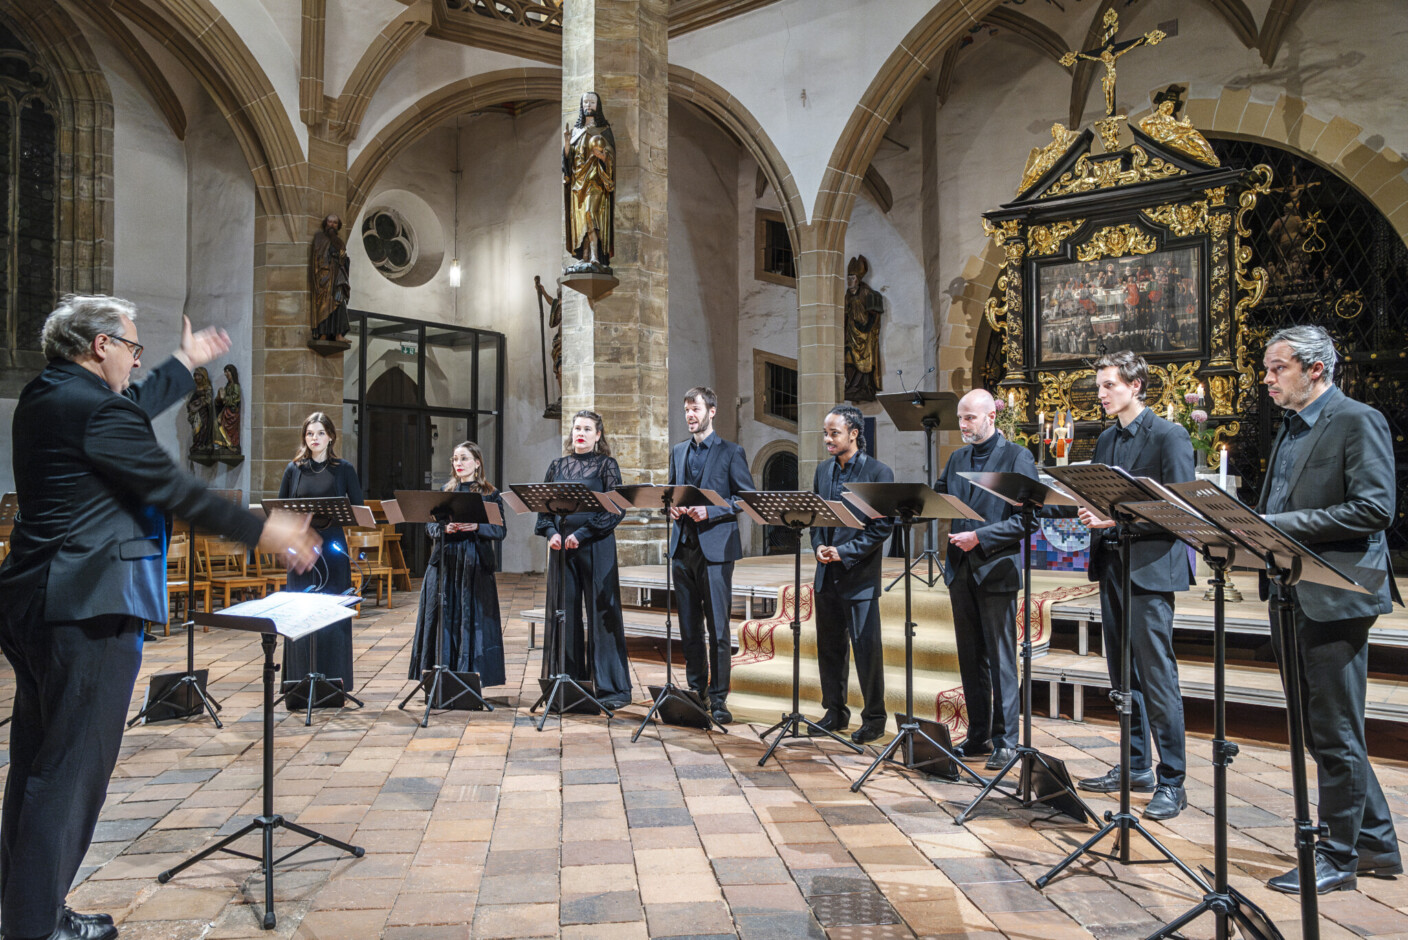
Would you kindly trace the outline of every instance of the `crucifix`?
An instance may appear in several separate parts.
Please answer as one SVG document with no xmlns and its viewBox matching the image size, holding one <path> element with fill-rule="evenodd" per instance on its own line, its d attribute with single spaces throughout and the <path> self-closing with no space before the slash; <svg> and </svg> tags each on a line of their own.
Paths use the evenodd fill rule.
<svg viewBox="0 0 1408 940">
<path fill-rule="evenodd" d="M 1102 88 L 1104 92 L 1107 119 L 1115 116 L 1116 60 L 1139 46 L 1159 44 L 1167 35 L 1157 28 L 1135 39 L 1116 43 L 1112 41 L 1119 30 L 1118 17 L 1115 9 L 1108 9 L 1103 18 L 1104 32 L 1099 46 L 1088 50 L 1067 52 L 1059 61 L 1061 65 L 1069 68 L 1082 59 L 1104 65 L 1105 72 L 1101 79 Z"/>
</svg>

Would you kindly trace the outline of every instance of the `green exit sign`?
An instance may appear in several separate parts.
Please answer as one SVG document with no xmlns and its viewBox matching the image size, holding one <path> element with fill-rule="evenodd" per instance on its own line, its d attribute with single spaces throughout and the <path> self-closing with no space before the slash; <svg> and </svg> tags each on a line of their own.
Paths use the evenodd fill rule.
<svg viewBox="0 0 1408 940">
<path fill-rule="evenodd" d="M 413 342 L 402 342 L 400 348 L 401 353 L 407 355 L 416 355 L 418 350 L 417 344 Z"/>
</svg>

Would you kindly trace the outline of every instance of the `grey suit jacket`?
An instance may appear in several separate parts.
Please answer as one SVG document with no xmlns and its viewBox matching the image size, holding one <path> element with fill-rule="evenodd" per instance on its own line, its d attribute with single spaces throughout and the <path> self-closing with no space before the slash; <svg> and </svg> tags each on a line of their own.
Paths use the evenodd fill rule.
<svg viewBox="0 0 1408 940">
<path fill-rule="evenodd" d="M 956 577 L 958 566 L 965 554 L 969 555 L 976 581 L 990 592 L 1016 591 L 1022 587 L 1021 545 L 1024 524 L 1017 509 L 999 498 L 975 486 L 959 474 L 973 470 L 973 447 L 968 444 L 951 455 L 934 487 L 936 491 L 956 496 L 984 518 L 981 522 L 965 519 L 952 519 L 950 529 L 952 533 L 975 531 L 978 536 L 978 547 L 966 554 L 950 543 L 947 548 L 944 578 L 946 584 L 951 585 Z M 1016 472 L 1035 480 L 1039 478 L 1034 458 L 1028 449 L 1011 441 L 1003 440 L 995 448 L 984 468 L 985 472 Z"/>
<path fill-rule="evenodd" d="M 1388 572 L 1387 580 L 1373 596 L 1305 582 L 1295 586 L 1301 609 L 1310 619 L 1326 622 L 1390 613 L 1393 601 L 1403 602 L 1393 579 L 1384 532 L 1394 516 L 1396 487 L 1394 458 L 1388 422 L 1378 410 L 1349 398 L 1333 386 L 1317 421 L 1297 447 L 1297 460 L 1291 472 L 1289 493 L 1283 511 L 1267 515 L 1267 519 L 1338 567 L 1356 566 Z M 1258 511 L 1265 513 L 1272 478 L 1268 472 L 1258 503 Z M 1267 466 L 1273 468 L 1285 433 L 1284 426 L 1277 434 Z"/>
</svg>

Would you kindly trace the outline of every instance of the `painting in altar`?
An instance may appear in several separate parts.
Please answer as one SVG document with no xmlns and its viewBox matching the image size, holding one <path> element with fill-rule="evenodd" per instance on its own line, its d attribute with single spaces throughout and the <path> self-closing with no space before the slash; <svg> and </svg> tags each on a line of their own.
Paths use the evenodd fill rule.
<svg viewBox="0 0 1408 940">
<path fill-rule="evenodd" d="M 1038 318 L 1039 366 L 1055 366 L 1077 362 L 1126 348 L 1148 357 L 1196 355 L 1204 348 L 1202 246 L 1194 245 L 1120 257 L 1038 265 L 1036 291 Z"/>
</svg>

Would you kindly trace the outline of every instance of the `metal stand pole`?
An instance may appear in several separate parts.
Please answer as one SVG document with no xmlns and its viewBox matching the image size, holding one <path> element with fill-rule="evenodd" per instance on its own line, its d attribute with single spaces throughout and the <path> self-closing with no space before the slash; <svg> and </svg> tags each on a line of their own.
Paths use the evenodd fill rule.
<svg viewBox="0 0 1408 940">
<path fill-rule="evenodd" d="M 566 554 L 565 535 L 564 542 L 557 552 L 557 583 L 558 606 L 555 612 L 557 653 L 557 672 L 551 677 L 552 684 L 549 690 L 543 694 L 531 709 L 530 713 L 541 705 L 545 708 L 537 727 L 538 732 L 544 730 L 546 720 L 555 707 L 560 719 L 566 707 L 566 688 L 570 686 L 583 699 L 593 704 L 607 715 L 608 721 L 615 713 L 589 693 L 571 676 L 567 673 L 565 648 L 566 644 L 566 607 L 565 588 Z M 566 513 L 554 511 L 556 531 L 561 535 L 566 525 Z"/>
</svg>

